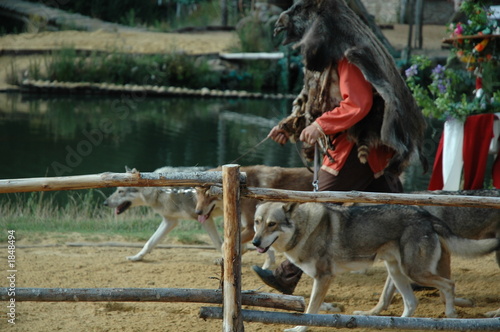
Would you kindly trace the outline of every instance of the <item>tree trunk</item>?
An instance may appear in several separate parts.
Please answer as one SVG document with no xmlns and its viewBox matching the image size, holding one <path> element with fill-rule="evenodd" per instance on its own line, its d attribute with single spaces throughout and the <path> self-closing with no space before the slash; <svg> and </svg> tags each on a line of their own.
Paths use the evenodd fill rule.
<svg viewBox="0 0 500 332">
<path fill-rule="evenodd" d="M 416 49 L 422 49 L 423 45 L 423 13 L 424 1 L 422 0 L 416 0 L 415 21 L 416 26 L 415 39 L 415 44 L 414 44 Z"/>
<path fill-rule="evenodd" d="M 223 26 L 227 26 L 228 24 L 228 7 L 227 0 L 221 0 L 221 15 L 222 19 L 221 24 Z"/>
</svg>

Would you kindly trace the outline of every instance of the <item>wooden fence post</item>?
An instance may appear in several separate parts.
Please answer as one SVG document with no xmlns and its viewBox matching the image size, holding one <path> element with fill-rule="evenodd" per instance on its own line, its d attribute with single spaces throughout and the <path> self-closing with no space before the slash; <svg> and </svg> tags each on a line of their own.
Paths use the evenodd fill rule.
<svg viewBox="0 0 500 332">
<path fill-rule="evenodd" d="M 240 178 L 239 165 L 223 165 L 222 170 L 223 200 L 224 212 L 224 247 L 223 310 L 223 332 L 240 332 L 244 331 L 243 320 L 241 313 L 241 242 L 240 235 L 241 231 L 240 222 L 240 207 L 239 203 L 240 195 Z"/>
</svg>

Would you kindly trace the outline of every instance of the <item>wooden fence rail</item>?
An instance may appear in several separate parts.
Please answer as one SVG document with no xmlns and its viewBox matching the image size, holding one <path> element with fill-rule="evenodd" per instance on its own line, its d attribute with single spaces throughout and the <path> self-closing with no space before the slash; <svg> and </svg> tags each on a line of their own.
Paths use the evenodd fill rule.
<svg viewBox="0 0 500 332">
<path fill-rule="evenodd" d="M 11 193 L 20 192 L 43 191 L 73 190 L 110 187 L 127 186 L 188 186 L 188 187 L 218 184 L 222 183 L 222 172 L 212 171 L 214 172 L 190 172 L 156 173 L 152 172 L 142 173 L 114 173 L 108 172 L 99 174 L 59 177 L 27 178 L 0 180 L 0 193 Z M 240 172 L 240 183 L 246 183 L 246 175 Z"/>
<path fill-rule="evenodd" d="M 340 328 L 399 329 L 412 330 L 484 331 L 499 331 L 500 325 L 500 318 L 470 319 L 445 319 L 402 317 L 364 316 L 333 314 L 295 314 L 279 312 L 271 312 L 251 310 L 242 310 L 243 320 L 249 322 L 257 322 L 269 324 L 282 324 L 316 326 Z M 201 307 L 199 314 L 200 318 L 207 319 L 222 319 L 222 309 L 213 307 Z"/>
<path fill-rule="evenodd" d="M 469 196 L 461 195 L 412 194 L 396 193 L 382 193 L 351 191 L 332 191 L 310 192 L 296 191 L 277 189 L 250 187 L 242 189 L 241 195 L 248 198 L 271 201 L 304 202 L 317 202 L 326 203 L 330 202 L 339 203 L 366 203 L 389 204 L 422 205 L 431 205 L 458 206 L 480 208 L 495 208 L 500 209 L 500 197 Z M 217 189 L 211 191 L 217 194 Z"/>
<path fill-rule="evenodd" d="M 211 172 L 156 173 L 105 173 L 90 175 L 16 179 L 0 180 L 0 193 L 5 193 L 41 191 L 74 190 L 96 188 L 127 186 L 214 186 L 213 193 L 222 196 L 222 172 L 215 171 Z M 246 174 L 242 171 L 239 176 L 242 197 L 252 198 L 262 200 L 309 202 L 337 202 L 346 203 L 350 202 L 363 203 L 426 205 L 460 206 L 482 208 L 500 208 L 500 197 L 488 197 L 456 195 L 445 195 L 390 193 L 376 193 L 353 191 L 335 191 L 309 192 L 250 187 L 246 187 Z"/>
<path fill-rule="evenodd" d="M 45 302 L 106 302 L 110 301 L 123 302 L 181 302 L 223 304 L 223 293 L 222 289 L 216 289 L 166 288 L 25 288 L 15 287 L 15 298 L 16 302 L 28 301 Z M 305 308 L 305 302 L 303 297 L 290 295 L 279 295 L 270 293 L 242 292 L 242 305 L 266 307 L 300 312 L 304 312 Z M 9 300 L 9 288 L 0 288 L 0 300 L 5 301 Z"/>
</svg>

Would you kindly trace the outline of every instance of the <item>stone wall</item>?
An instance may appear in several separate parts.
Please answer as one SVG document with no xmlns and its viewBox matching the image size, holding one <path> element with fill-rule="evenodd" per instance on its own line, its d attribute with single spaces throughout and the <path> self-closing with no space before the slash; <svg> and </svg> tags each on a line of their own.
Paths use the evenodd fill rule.
<svg viewBox="0 0 500 332">
<path fill-rule="evenodd" d="M 375 16 L 376 22 L 380 24 L 392 23 L 396 23 L 399 21 L 400 5 L 401 0 L 362 0 L 363 3 L 367 10 L 370 14 Z"/>
<path fill-rule="evenodd" d="M 389 24 L 400 23 L 400 12 L 402 7 L 401 4 L 404 0 L 360 0 L 366 8 L 369 14 L 373 15 L 378 24 Z M 447 23 L 454 12 L 454 1 L 450 0 L 424 0 L 424 24 L 434 24 L 438 25 Z M 293 2 L 293 0 L 267 0 L 268 2 L 284 9 L 288 8 Z"/>
<path fill-rule="evenodd" d="M 376 22 L 380 24 L 399 23 L 399 19 L 402 0 L 361 0 L 369 13 L 375 16 Z M 446 24 L 454 11 L 454 5 L 452 1 L 442 0 L 426 0 L 424 3 L 424 24 Z"/>
</svg>

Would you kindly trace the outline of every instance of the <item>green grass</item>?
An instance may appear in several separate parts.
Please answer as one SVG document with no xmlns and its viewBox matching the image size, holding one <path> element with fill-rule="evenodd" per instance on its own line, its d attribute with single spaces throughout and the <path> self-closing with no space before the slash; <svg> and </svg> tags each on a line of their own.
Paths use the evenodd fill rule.
<svg viewBox="0 0 500 332">
<path fill-rule="evenodd" d="M 142 242 L 148 240 L 160 224 L 162 218 L 151 209 L 146 207 L 132 208 L 119 216 L 115 215 L 113 210 L 102 205 L 105 195 L 99 190 L 82 190 L 75 191 L 52 193 L 37 192 L 11 195 L 4 194 L 0 195 L 0 227 L 3 231 L 0 235 L 0 242 L 5 244 L 8 236 L 7 230 L 16 230 L 16 240 L 23 239 L 31 243 L 38 243 L 50 238 L 58 243 L 63 243 L 70 240 L 72 233 L 80 233 L 86 241 L 94 242 L 105 241 L 117 235 L 128 241 Z M 206 233 L 198 222 L 190 220 L 179 224 L 168 236 L 184 244 L 199 244 L 204 243 L 198 237 Z"/>
</svg>

